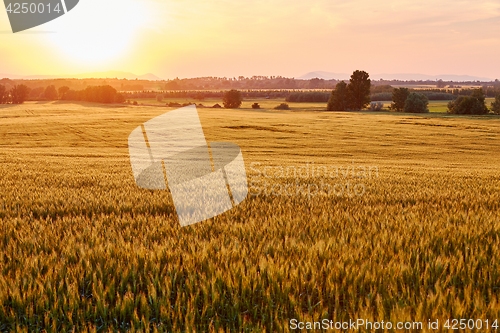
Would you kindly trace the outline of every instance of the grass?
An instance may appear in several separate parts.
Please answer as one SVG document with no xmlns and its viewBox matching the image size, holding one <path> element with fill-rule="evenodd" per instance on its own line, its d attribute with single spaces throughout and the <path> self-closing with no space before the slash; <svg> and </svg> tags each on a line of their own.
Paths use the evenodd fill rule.
<svg viewBox="0 0 500 333">
<path fill-rule="evenodd" d="M 454 318 L 500 319 L 500 120 L 495 117 L 474 117 L 433 114 L 419 115 L 386 113 L 313 112 L 299 111 L 198 109 L 208 141 L 233 141 L 243 149 L 251 193 L 245 201 L 227 213 L 194 226 L 180 229 L 169 192 L 141 190 L 135 184 L 128 159 L 127 136 L 137 125 L 171 109 L 155 107 L 105 107 L 89 104 L 28 103 L 18 106 L 0 106 L 0 308 L 0 331 L 65 331 L 270 332 L 289 331 L 289 320 L 352 319 L 419 321 Z M 316 185 L 364 188 L 362 196 L 344 192 L 315 193 Z"/>
</svg>

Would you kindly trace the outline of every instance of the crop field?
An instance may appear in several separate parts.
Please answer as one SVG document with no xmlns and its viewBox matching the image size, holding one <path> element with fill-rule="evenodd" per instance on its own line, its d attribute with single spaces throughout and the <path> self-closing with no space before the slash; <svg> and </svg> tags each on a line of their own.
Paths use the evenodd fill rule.
<svg viewBox="0 0 500 333">
<path fill-rule="evenodd" d="M 198 109 L 207 141 L 230 141 L 242 147 L 250 190 L 247 199 L 228 212 L 204 222 L 180 228 L 169 191 L 147 191 L 136 186 L 129 161 L 127 139 L 132 129 L 172 108 L 143 106 L 107 106 L 50 102 L 0 107 L 0 331 L 39 332 L 130 332 L 291 332 L 290 321 L 358 320 L 424 323 L 423 329 L 413 327 L 406 332 L 446 332 L 442 325 L 451 318 L 500 321 L 500 118 L 496 116 L 470 117 L 431 113 L 422 115 L 382 112 L 312 112 L 293 104 L 293 111 L 251 110 L 247 100 L 243 110 Z M 440 330 L 427 329 L 428 320 L 440 320 Z M 359 328 L 360 332 L 376 331 Z"/>
</svg>

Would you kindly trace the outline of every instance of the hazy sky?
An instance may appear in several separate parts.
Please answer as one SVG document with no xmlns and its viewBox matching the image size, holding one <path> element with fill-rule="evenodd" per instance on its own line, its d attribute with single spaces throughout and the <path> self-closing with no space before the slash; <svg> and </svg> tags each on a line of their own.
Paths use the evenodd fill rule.
<svg viewBox="0 0 500 333">
<path fill-rule="evenodd" d="M 310 71 L 351 72 L 355 69 L 362 69 L 372 73 L 466 74 L 500 79 L 500 1 L 466 0 L 389 0 L 377 2 L 370 0 L 318 0 L 300 1 L 266 0 L 237 1 L 221 0 L 80 0 L 78 6 L 62 17 L 46 24 L 21 33 L 12 34 L 6 12 L 0 9 L 0 73 L 28 75 L 39 74 L 70 74 L 114 70 L 143 74 L 150 72 L 164 78 L 205 76 L 274 75 L 297 77 Z"/>
</svg>

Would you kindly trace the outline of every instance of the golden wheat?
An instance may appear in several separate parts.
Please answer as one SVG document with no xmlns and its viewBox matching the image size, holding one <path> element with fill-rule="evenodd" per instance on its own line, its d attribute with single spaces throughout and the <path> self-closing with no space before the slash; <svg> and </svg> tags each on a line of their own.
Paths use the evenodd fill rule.
<svg viewBox="0 0 500 333">
<path fill-rule="evenodd" d="M 252 192 L 243 203 L 225 214 L 190 227 L 180 228 L 169 192 L 141 190 L 135 184 L 128 159 L 127 136 L 140 123 L 165 112 L 167 108 L 123 107 L 50 103 L 28 104 L 0 109 L 0 331 L 66 331 L 269 332 L 290 331 L 289 322 L 293 317 L 303 321 L 363 319 L 401 321 L 458 318 L 500 319 L 500 120 L 492 118 L 391 114 L 305 112 L 258 110 L 198 110 L 208 141 L 230 141 L 238 144 L 243 151 Z M 362 195 L 318 190 L 315 186 L 345 188 L 347 183 L 363 187 Z M 372 167 L 373 174 L 350 173 Z M 303 171 L 298 178 L 282 170 Z"/>
</svg>

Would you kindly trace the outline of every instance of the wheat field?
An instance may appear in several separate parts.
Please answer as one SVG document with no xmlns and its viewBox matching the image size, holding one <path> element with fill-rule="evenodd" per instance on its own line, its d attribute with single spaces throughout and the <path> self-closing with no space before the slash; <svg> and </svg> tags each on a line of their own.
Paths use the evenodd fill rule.
<svg viewBox="0 0 500 333">
<path fill-rule="evenodd" d="M 439 114 L 418 115 L 258 110 L 226 110 L 198 109 L 207 141 L 231 141 L 242 147 L 250 188 L 248 199 L 230 211 L 194 226 L 180 228 L 169 191 L 149 191 L 136 187 L 130 166 L 127 143 L 129 133 L 142 123 L 171 109 L 156 107 L 120 107 L 50 102 L 0 107 L 0 331 L 39 332 L 138 332 L 289 332 L 291 318 L 304 321 L 364 319 L 394 321 L 445 321 L 451 318 L 500 320 L 500 118 L 491 117 L 462 117 Z"/>
</svg>

